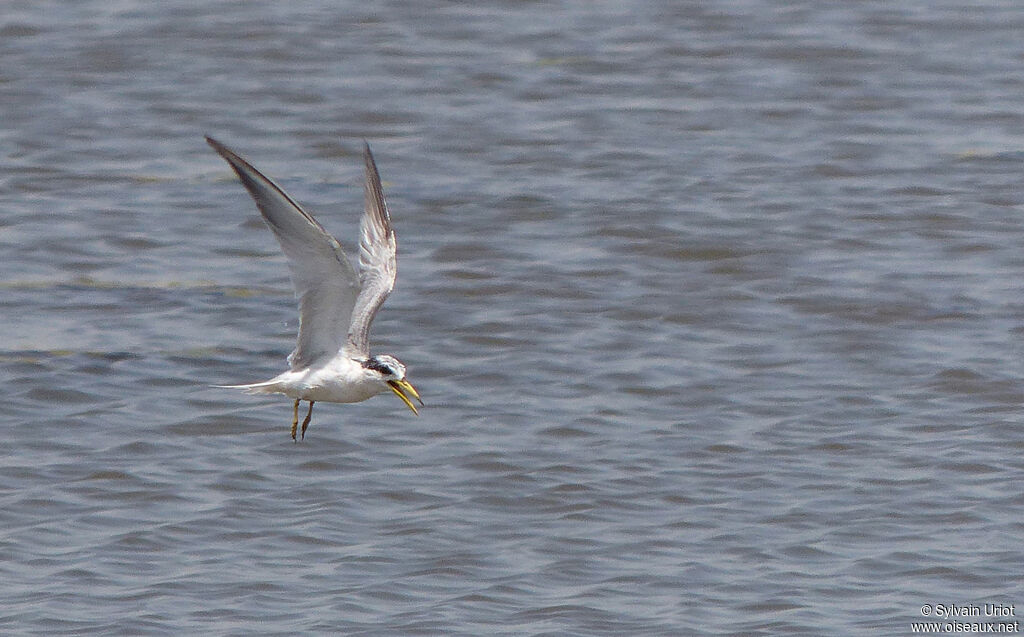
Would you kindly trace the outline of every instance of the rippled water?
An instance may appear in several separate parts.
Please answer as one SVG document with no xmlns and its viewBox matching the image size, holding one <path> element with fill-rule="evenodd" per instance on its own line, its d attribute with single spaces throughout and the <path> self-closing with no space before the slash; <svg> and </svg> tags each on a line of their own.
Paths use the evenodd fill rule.
<svg viewBox="0 0 1024 637">
<path fill-rule="evenodd" d="M 5 388 L 0 486 L 0 630 L 6 634 L 732 635 L 907 634 L 929 604 L 1024 604 L 1024 432 L 1024 193 L 1023 14 L 1016 2 L 771 2 L 359 3 L 26 1 L 6 2 L 0 22 L 0 251 L 0 374 Z M 289 399 L 246 396 L 210 385 L 265 379 L 282 370 L 298 326 L 286 266 L 242 187 L 201 136 L 216 135 L 275 178 L 350 247 L 362 205 L 360 140 L 371 141 L 385 182 L 399 239 L 399 285 L 375 324 L 376 349 L 402 358 L 428 405 L 417 419 L 390 395 L 356 405 L 319 405 L 304 444 L 291 443 Z"/>
</svg>

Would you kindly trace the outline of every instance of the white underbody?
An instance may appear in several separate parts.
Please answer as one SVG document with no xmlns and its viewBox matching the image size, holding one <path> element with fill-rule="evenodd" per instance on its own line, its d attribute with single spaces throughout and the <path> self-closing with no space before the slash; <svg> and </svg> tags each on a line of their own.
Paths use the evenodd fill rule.
<svg viewBox="0 0 1024 637">
<path fill-rule="evenodd" d="M 295 399 L 314 401 L 345 403 L 361 402 L 390 389 L 379 373 L 364 368 L 360 362 L 340 354 L 322 363 L 314 364 L 307 368 L 287 371 L 268 381 L 244 385 L 234 385 L 229 387 L 242 389 L 250 393 L 280 393 Z"/>
</svg>

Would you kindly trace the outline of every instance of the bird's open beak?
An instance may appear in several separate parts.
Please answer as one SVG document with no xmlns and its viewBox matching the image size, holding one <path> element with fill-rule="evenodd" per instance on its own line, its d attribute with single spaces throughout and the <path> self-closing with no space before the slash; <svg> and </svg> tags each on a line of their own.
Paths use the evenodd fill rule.
<svg viewBox="0 0 1024 637">
<path fill-rule="evenodd" d="M 414 405 L 409 396 L 415 398 L 422 407 L 423 403 L 417 391 L 408 381 L 404 380 L 391 380 L 387 381 L 391 389 L 406 405 L 414 414 L 418 415 L 417 407 Z"/>
</svg>

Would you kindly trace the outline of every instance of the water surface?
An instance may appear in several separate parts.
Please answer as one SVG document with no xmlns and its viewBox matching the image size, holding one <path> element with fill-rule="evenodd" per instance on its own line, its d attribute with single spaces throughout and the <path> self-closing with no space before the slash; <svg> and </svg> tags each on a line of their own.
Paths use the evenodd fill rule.
<svg viewBox="0 0 1024 637">
<path fill-rule="evenodd" d="M 88 2 L 10 2 L 0 20 L 3 122 L 0 126 L 0 374 L 5 388 L 0 470 L 0 629 L 11 634 L 689 635 L 907 634 L 925 604 L 1024 604 L 1022 410 L 1024 223 L 1022 219 L 1024 15 L 1013 2 L 857 2 L 410 3 L 264 2 Z M 417 419 L 390 395 L 356 405 L 319 405 L 304 444 L 291 443 L 289 399 L 240 395 L 210 385 L 266 379 L 282 370 L 298 324 L 285 263 L 243 189 L 201 135 L 219 137 L 277 180 L 351 248 L 361 208 L 361 139 L 373 145 L 399 236 L 399 285 L 375 323 L 374 346 L 403 360 L 428 405 Z"/>
</svg>

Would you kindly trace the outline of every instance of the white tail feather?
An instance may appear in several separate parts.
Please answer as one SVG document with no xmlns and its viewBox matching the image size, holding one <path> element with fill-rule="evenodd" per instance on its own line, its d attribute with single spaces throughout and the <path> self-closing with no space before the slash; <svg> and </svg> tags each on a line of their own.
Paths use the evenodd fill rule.
<svg viewBox="0 0 1024 637">
<path fill-rule="evenodd" d="M 214 388 L 239 389 L 251 394 L 260 394 L 275 393 L 280 391 L 279 383 L 275 380 L 267 381 L 249 384 L 229 385 L 213 385 Z"/>
</svg>

